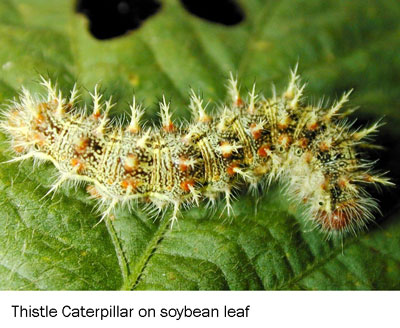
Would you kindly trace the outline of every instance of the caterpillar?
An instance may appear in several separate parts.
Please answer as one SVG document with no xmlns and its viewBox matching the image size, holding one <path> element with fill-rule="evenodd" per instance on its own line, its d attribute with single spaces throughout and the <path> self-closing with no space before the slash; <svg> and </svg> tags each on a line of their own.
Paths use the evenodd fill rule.
<svg viewBox="0 0 400 328">
<path fill-rule="evenodd" d="M 138 201 L 160 211 L 172 207 L 171 223 L 176 221 L 182 207 L 197 206 L 206 199 L 212 204 L 223 195 L 227 213 L 231 214 L 233 193 L 244 186 L 253 189 L 264 188 L 276 180 L 283 182 L 285 192 L 291 200 L 305 207 L 305 217 L 314 226 L 331 235 L 357 231 L 365 227 L 379 209 L 376 202 L 367 191 L 368 185 L 392 185 L 386 174 L 373 171 L 373 163 L 365 158 L 364 149 L 372 146 L 369 140 L 381 124 L 377 123 L 362 129 L 352 129 L 346 118 L 352 109 L 343 110 L 351 92 L 344 93 L 342 97 L 330 105 L 311 105 L 306 103 L 303 94 L 306 85 L 302 83 L 295 67 L 291 72 L 288 86 L 280 96 L 274 91 L 269 99 L 255 92 L 255 85 L 245 98 L 241 97 L 237 78 L 231 74 L 228 81 L 229 101 L 218 109 L 215 115 L 208 114 L 203 99 L 192 90 L 189 105 L 193 118 L 191 123 L 179 126 L 173 121 L 169 103 L 163 97 L 160 105 L 161 127 L 144 128 L 141 120 L 145 109 L 133 99 L 129 124 L 114 124 L 107 114 L 113 106 L 112 100 L 103 101 L 97 85 L 92 93 L 93 109 L 89 115 L 75 104 L 79 96 L 75 85 L 69 97 L 65 97 L 51 81 L 41 77 L 41 83 L 47 91 L 47 96 L 33 94 L 23 87 L 18 99 L 14 99 L 3 113 L 0 127 L 8 136 L 14 156 L 9 162 L 31 159 L 39 163 L 50 160 L 56 168 L 58 176 L 48 193 L 54 192 L 65 182 L 75 184 L 86 183 L 89 197 L 97 200 L 103 219 L 112 213 L 117 205 L 125 205 L 131 208 Z"/>
</svg>

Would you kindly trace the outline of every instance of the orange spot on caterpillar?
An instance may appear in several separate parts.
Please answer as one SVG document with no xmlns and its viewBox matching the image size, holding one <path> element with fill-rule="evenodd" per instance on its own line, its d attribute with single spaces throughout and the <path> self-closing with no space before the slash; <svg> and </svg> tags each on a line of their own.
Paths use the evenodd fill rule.
<svg viewBox="0 0 400 328">
<path fill-rule="evenodd" d="M 46 139 L 45 136 L 41 133 L 37 132 L 33 134 L 33 139 L 35 143 L 36 144 L 40 146 L 43 146 L 45 143 Z"/>
<path fill-rule="evenodd" d="M 130 124 L 127 128 L 127 131 L 132 134 L 137 134 L 140 130 L 141 129 L 137 126 L 130 126 Z"/>
<path fill-rule="evenodd" d="M 222 154 L 223 157 L 226 158 L 230 158 L 232 155 L 232 148 L 229 142 L 227 141 L 221 141 L 220 143 L 220 147 Z"/>
<path fill-rule="evenodd" d="M 284 147 L 284 148 L 288 148 L 290 144 L 292 141 L 292 139 L 288 134 L 284 133 L 285 134 L 281 134 L 278 139 L 278 143 Z"/>
<path fill-rule="evenodd" d="M 135 179 L 131 178 L 126 178 L 128 179 L 124 179 L 121 183 L 121 186 L 122 188 L 127 190 L 129 188 L 131 190 L 133 190 L 137 188 L 137 181 Z"/>
<path fill-rule="evenodd" d="M 322 182 L 320 186 L 321 190 L 326 191 L 327 191 L 330 185 L 330 177 L 327 173 L 324 177 L 324 181 Z"/>
<path fill-rule="evenodd" d="M 188 159 L 185 157 L 180 157 L 179 162 L 179 169 L 182 173 L 183 172 L 187 171 L 188 167 L 187 163 Z"/>
<path fill-rule="evenodd" d="M 288 128 L 288 124 L 286 122 L 284 123 L 277 123 L 277 126 L 279 130 L 284 130 Z"/>
<path fill-rule="evenodd" d="M 234 176 L 236 173 L 235 169 L 239 167 L 240 166 L 236 163 L 231 163 L 227 168 L 227 172 L 229 176 Z"/>
<path fill-rule="evenodd" d="M 262 145 L 262 146 L 258 148 L 257 152 L 260 157 L 267 157 L 270 153 L 270 151 L 271 147 L 269 145 L 266 144 Z"/>
<path fill-rule="evenodd" d="M 128 173 L 132 172 L 133 171 L 138 168 L 139 164 L 139 161 L 138 156 L 132 153 L 128 153 L 130 154 L 127 154 L 125 159 L 124 160 L 124 165 L 123 163 L 124 170 Z"/>
<path fill-rule="evenodd" d="M 309 162 L 310 164 L 313 158 L 313 153 L 311 151 L 307 151 L 304 156 L 304 161 L 309 164 Z"/>
<path fill-rule="evenodd" d="M 101 115 L 100 111 L 97 111 L 92 113 L 92 117 L 96 120 L 97 120 L 102 117 L 102 113 Z"/>
<path fill-rule="evenodd" d="M 311 122 L 307 124 L 307 129 L 310 131 L 315 131 L 319 126 L 317 122 Z"/>
<path fill-rule="evenodd" d="M 262 135 L 262 128 L 259 127 L 256 123 L 252 123 L 250 126 L 250 131 L 252 135 L 255 140 L 259 139 Z"/>
<path fill-rule="evenodd" d="M 306 138 L 302 138 L 298 141 L 298 145 L 302 148 L 304 149 L 305 148 L 308 146 L 309 140 Z"/>
<path fill-rule="evenodd" d="M 324 152 L 329 150 L 332 147 L 326 142 L 324 141 L 320 143 L 319 148 L 320 150 Z"/>
<path fill-rule="evenodd" d="M 169 133 L 174 131 L 175 130 L 175 126 L 174 125 L 171 121 L 167 124 L 169 125 L 164 125 L 163 128 L 164 131 Z"/>
<path fill-rule="evenodd" d="M 84 170 L 85 166 L 83 161 L 78 158 L 75 157 L 71 159 L 70 164 L 75 168 L 78 173 L 80 173 Z"/>
<path fill-rule="evenodd" d="M 45 118 L 43 114 L 42 113 L 38 113 L 35 115 L 34 122 L 37 126 L 38 125 L 42 124 L 45 120 Z"/>
<path fill-rule="evenodd" d="M 235 105 L 238 107 L 240 107 L 244 105 L 244 103 L 241 97 L 237 97 Z"/>
<path fill-rule="evenodd" d="M 209 115 L 203 114 L 205 115 L 201 115 L 198 120 L 199 122 L 204 123 L 209 123 L 213 120 L 212 119 Z"/>
<path fill-rule="evenodd" d="M 341 177 L 340 179 L 339 177 L 338 183 L 337 181 L 339 187 L 342 189 L 344 189 L 348 187 L 350 183 L 349 179 L 345 177 Z"/>
<path fill-rule="evenodd" d="M 180 183 L 180 185 L 181 189 L 185 191 L 185 192 L 189 192 L 191 187 L 193 187 L 195 183 L 193 179 L 188 179 L 190 180 L 185 180 Z"/>
<path fill-rule="evenodd" d="M 14 146 L 13 148 L 15 152 L 19 153 L 23 153 L 25 151 L 25 147 L 21 146 Z"/>
<path fill-rule="evenodd" d="M 89 144 L 90 140 L 88 137 L 80 137 L 75 144 L 75 152 L 78 154 L 83 154 L 86 150 Z"/>
</svg>

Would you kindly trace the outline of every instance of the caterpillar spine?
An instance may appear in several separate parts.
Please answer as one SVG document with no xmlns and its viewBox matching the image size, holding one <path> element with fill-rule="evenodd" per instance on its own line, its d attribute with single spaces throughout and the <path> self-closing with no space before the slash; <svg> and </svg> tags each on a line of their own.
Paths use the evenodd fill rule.
<svg viewBox="0 0 400 328">
<path fill-rule="evenodd" d="M 47 90 L 47 97 L 32 94 L 23 87 L 18 101 L 14 100 L 4 114 L 0 126 L 8 136 L 15 155 L 11 162 L 32 158 L 38 162 L 51 161 L 57 169 L 58 177 L 48 192 L 54 192 L 65 182 L 86 183 L 89 196 L 97 200 L 102 213 L 102 219 L 111 213 L 118 204 L 130 206 L 137 201 L 143 201 L 160 210 L 173 206 L 172 223 L 176 220 L 182 207 L 198 206 L 205 198 L 212 203 L 222 194 L 226 202 L 226 210 L 230 215 L 233 190 L 245 185 L 255 188 L 259 185 L 267 185 L 276 180 L 284 181 L 286 194 L 295 202 L 305 204 L 307 209 L 305 217 L 327 234 L 340 234 L 362 230 L 378 208 L 366 190 L 367 185 L 393 185 L 385 175 L 373 171 L 371 162 L 363 159 L 362 147 L 371 147 L 369 139 L 378 130 L 379 122 L 361 130 L 352 130 L 344 118 L 350 113 L 342 110 L 348 101 L 351 90 L 329 107 L 307 105 L 302 95 L 306 84 L 301 84 L 296 68 L 291 73 L 289 85 L 280 96 L 274 90 L 272 97 L 267 99 L 256 93 L 255 84 L 245 99 L 241 97 L 237 80 L 231 74 L 228 84 L 230 101 L 219 109 L 215 116 L 208 114 L 201 98 L 192 89 L 189 106 L 194 121 L 184 126 L 177 126 L 173 121 L 169 103 L 163 98 L 160 104 L 161 127 L 143 130 L 141 121 L 144 111 L 133 96 L 130 123 L 126 126 L 112 123 L 107 115 L 114 105 L 111 99 L 104 101 L 96 86 L 91 96 L 93 100 L 93 111 L 89 116 L 75 104 L 79 96 L 75 85 L 68 99 L 50 81 L 43 78 L 41 83 Z"/>
</svg>

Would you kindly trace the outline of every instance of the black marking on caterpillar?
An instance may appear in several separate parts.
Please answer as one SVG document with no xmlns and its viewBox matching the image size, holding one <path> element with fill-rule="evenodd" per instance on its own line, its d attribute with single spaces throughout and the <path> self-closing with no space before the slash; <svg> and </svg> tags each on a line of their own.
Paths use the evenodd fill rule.
<svg viewBox="0 0 400 328">
<path fill-rule="evenodd" d="M 350 111 L 342 112 L 342 107 L 347 103 L 350 91 L 329 107 L 306 105 L 303 98 L 304 85 L 300 83 L 296 68 L 291 74 L 289 85 L 283 93 L 267 99 L 255 93 L 255 85 L 245 100 L 240 96 L 237 80 L 231 75 L 229 82 L 230 101 L 218 110 L 215 116 L 207 114 L 202 99 L 192 91 L 189 106 L 193 114 L 193 122 L 179 128 L 172 120 L 169 103 L 164 98 L 160 103 L 162 127 L 143 129 L 140 121 L 143 111 L 133 98 L 130 123 L 126 126 L 112 124 L 107 114 L 113 105 L 111 100 L 102 102 L 96 86 L 93 95 L 93 113 L 88 115 L 74 105 L 78 96 L 76 86 L 67 100 L 47 79 L 42 78 L 42 84 L 48 91 L 47 98 L 32 93 L 23 88 L 19 100 L 14 100 L 4 115 L 0 128 L 10 137 L 10 143 L 15 155 L 11 162 L 33 158 L 36 162 L 51 161 L 58 170 L 58 178 L 48 193 L 55 191 L 66 181 L 74 183 L 86 182 L 89 195 L 98 201 L 103 218 L 111 214 L 117 204 L 128 205 L 141 201 L 160 211 L 173 206 L 172 223 L 177 219 L 181 207 L 197 206 L 206 198 L 213 203 L 221 194 L 225 197 L 227 213 L 231 212 L 232 192 L 246 184 L 251 188 L 265 187 L 275 180 L 284 181 L 286 194 L 294 201 L 305 205 L 307 219 L 330 235 L 356 231 L 365 227 L 367 222 L 373 219 L 373 212 L 378 210 L 376 202 L 366 191 L 366 185 L 393 185 L 387 177 L 372 170 L 372 162 L 363 159 L 362 147 L 371 147 L 369 137 L 378 130 L 378 122 L 364 129 L 352 130 L 344 118 Z"/>
</svg>

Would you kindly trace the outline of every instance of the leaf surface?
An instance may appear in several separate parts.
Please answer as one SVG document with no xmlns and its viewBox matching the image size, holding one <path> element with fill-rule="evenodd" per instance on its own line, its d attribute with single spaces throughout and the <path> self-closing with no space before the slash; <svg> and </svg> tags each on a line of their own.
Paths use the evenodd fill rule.
<svg viewBox="0 0 400 328">
<path fill-rule="evenodd" d="M 16 96 L 21 85 L 39 92 L 38 75 L 47 75 L 56 80 L 63 91 L 68 92 L 75 82 L 89 90 L 99 81 L 106 96 L 112 95 L 119 103 L 112 114 L 122 116 L 133 93 L 147 106 L 146 118 L 156 121 L 157 103 L 164 92 L 176 110 L 176 118 L 190 118 L 187 109 L 189 87 L 202 91 L 204 99 L 219 103 L 226 98 L 225 81 L 230 71 L 237 72 L 244 91 L 249 90 L 255 79 L 261 91 L 268 96 L 272 81 L 280 88 L 286 84 L 289 70 L 299 61 L 301 74 L 308 85 L 306 93 L 312 103 L 324 95 L 332 100 L 354 87 L 353 105 L 362 107 L 354 115 L 362 122 L 372 122 L 384 116 L 386 124 L 376 141 L 390 149 L 373 155 L 380 159 L 379 167 L 398 179 L 400 104 L 400 3 L 396 0 L 326 0 L 240 1 L 246 17 L 242 24 L 231 27 L 210 23 L 187 13 L 177 0 L 163 1 L 162 10 L 144 22 L 142 27 L 125 36 L 105 41 L 96 40 L 88 32 L 86 19 L 74 12 L 72 0 L 2 0 L 0 4 L 0 99 L 2 103 Z M 242 193 L 234 205 L 235 217 L 222 214 L 223 203 L 211 212 L 202 206 L 185 212 L 177 225 L 170 229 L 167 215 L 155 220 L 142 211 L 131 213 L 125 209 L 118 209 L 114 220 L 108 220 L 94 227 L 100 218 L 93 210 L 95 204 L 87 198 L 84 188 L 72 189 L 64 188 L 52 198 L 43 198 L 53 181 L 55 170 L 49 163 L 35 169 L 30 161 L 20 164 L 1 164 L 0 169 L 0 289 L 62 290 L 147 289 L 187 290 L 320 289 L 400 289 L 400 226 L 397 188 L 375 196 L 382 200 L 383 216 L 377 215 L 377 225 L 371 224 L 368 232 L 338 240 L 327 240 L 319 231 L 309 231 L 300 210 L 287 202 L 278 185 L 273 186 L 257 199 Z M 1 162 L 11 158 L 5 135 L 0 135 Z M 82 102 L 89 101 L 86 93 Z"/>
</svg>

